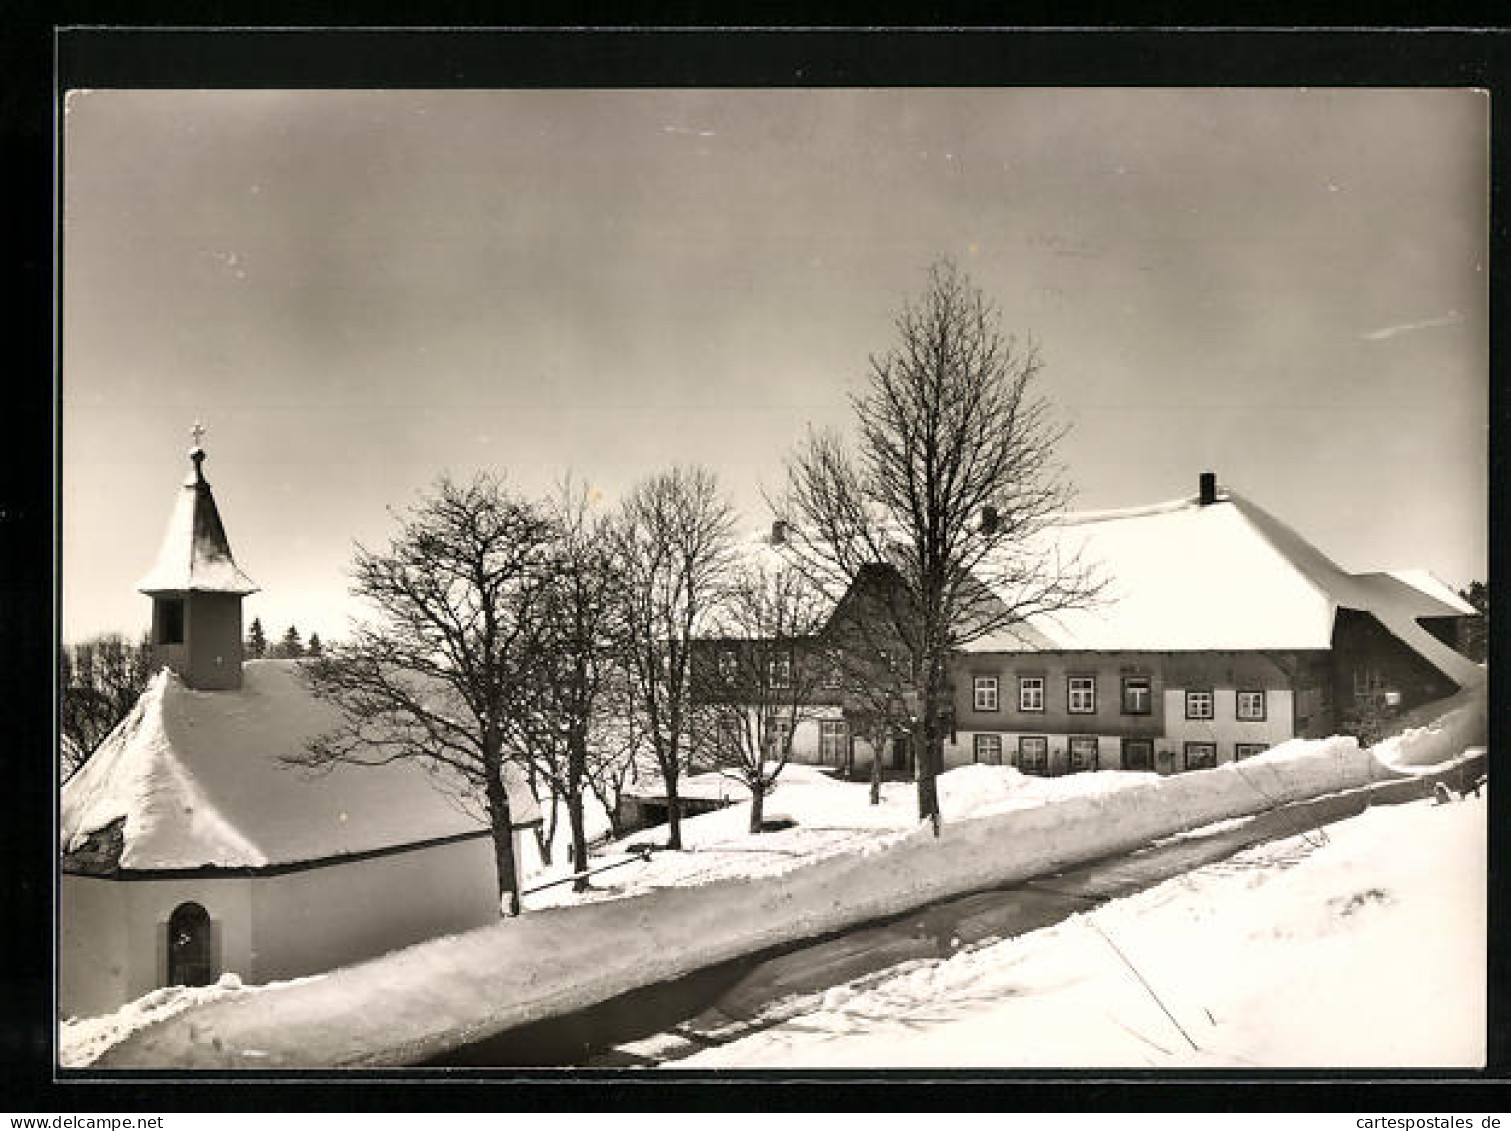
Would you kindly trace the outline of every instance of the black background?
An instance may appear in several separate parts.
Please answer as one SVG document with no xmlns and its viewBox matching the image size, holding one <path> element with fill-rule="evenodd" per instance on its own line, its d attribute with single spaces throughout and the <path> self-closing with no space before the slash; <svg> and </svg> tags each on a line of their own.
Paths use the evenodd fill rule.
<svg viewBox="0 0 1511 1131">
<path fill-rule="evenodd" d="M 1172 27 L 1114 28 L 1117 15 L 1044 4 L 968 16 L 1014 20 L 1013 30 L 960 26 L 964 16 L 929 5 L 908 20 L 955 27 L 938 30 L 720 30 L 692 25 L 751 25 L 782 17 L 826 26 L 890 14 L 771 6 L 737 18 L 696 3 L 664 4 L 638 14 L 668 30 L 652 30 L 558 5 L 508 13 L 478 4 L 410 5 L 448 31 L 341 29 L 309 5 L 158 4 L 150 18 L 104 5 L 0 10 L 0 129 L 8 259 L 5 473 L 0 478 L 0 655 L 7 806 L 0 821 L 5 908 L 0 963 L 0 1109 L 15 1113 L 251 1110 L 440 1110 L 462 1106 L 514 1112 L 597 1109 L 866 1110 L 1349 1110 L 1360 1114 L 1508 1110 L 1506 797 L 1491 789 L 1490 1069 L 1478 1074 L 1334 1072 L 1198 1073 L 749 1073 L 316 1073 L 212 1079 L 198 1074 L 70 1078 L 53 1070 L 54 720 L 60 404 L 55 322 L 55 133 L 64 89 L 78 87 L 1069 86 L 1475 86 L 1492 92 L 1491 576 L 1501 577 L 1507 538 L 1495 502 L 1505 499 L 1506 189 L 1508 38 L 1498 28 L 1467 29 L 1494 10 L 1458 9 L 1455 29 L 1240 28 L 1236 22 L 1271 25 L 1281 15 L 1273 5 L 1230 5 L 1199 19 L 1189 5 L 1145 4 L 1137 17 Z M 1505 679 L 1491 668 L 1491 748 L 1497 748 L 1506 723 Z M 379 6 L 348 5 L 338 21 L 386 28 L 397 15 Z M 1422 5 L 1375 4 L 1370 18 L 1422 22 Z M 574 31 L 525 27 L 545 19 L 619 29 Z M 1499 656 L 1506 634 L 1492 621 L 1491 657 Z M 1084 24 L 1068 29 L 1028 28 L 1029 21 Z M 154 26 L 100 26 L 129 17 Z"/>
</svg>

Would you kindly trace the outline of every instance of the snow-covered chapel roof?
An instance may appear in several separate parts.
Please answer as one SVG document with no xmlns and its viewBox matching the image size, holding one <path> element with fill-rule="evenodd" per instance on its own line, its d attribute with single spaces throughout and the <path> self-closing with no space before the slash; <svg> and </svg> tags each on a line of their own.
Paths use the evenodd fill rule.
<svg viewBox="0 0 1511 1131">
<path fill-rule="evenodd" d="M 193 466 L 177 497 L 156 562 L 136 586 L 142 593 L 209 592 L 244 595 L 256 592 L 258 587 L 235 563 L 209 484 L 202 475 L 203 450 L 197 446 L 189 452 Z"/>
<path fill-rule="evenodd" d="M 132 712 L 61 790 L 60 847 L 66 852 L 79 848 L 87 837 L 124 818 L 122 869 L 174 869 L 203 867 L 259 867 L 307 862 L 417 844 L 486 829 L 479 817 L 467 812 L 420 763 L 400 761 L 378 766 L 339 765 L 318 772 L 286 763 L 284 757 L 302 754 L 307 742 L 338 725 L 337 709 L 309 692 L 294 660 L 256 660 L 245 663 L 243 686 L 236 690 L 195 691 L 167 668 L 158 672 Z M 540 820 L 539 810 L 520 772 L 506 765 L 513 823 L 520 827 Z"/>
<path fill-rule="evenodd" d="M 1094 650 L 1098 651 L 1321 650 L 1330 648 L 1337 609 L 1350 608 L 1373 614 L 1390 632 L 1463 687 L 1482 682 L 1484 670 L 1425 631 L 1416 618 L 1461 615 L 1474 611 L 1425 570 L 1353 575 L 1343 570 L 1295 531 L 1235 491 L 1223 490 L 1206 506 L 1195 497 L 1123 510 L 1066 515 L 1042 532 L 1040 546 L 1067 560 L 1077 558 L 1107 583 L 1099 601 L 1091 607 L 1032 617 L 1026 623 L 970 644 L 970 651 Z M 991 586 L 990 571 L 981 571 L 981 580 Z"/>
</svg>

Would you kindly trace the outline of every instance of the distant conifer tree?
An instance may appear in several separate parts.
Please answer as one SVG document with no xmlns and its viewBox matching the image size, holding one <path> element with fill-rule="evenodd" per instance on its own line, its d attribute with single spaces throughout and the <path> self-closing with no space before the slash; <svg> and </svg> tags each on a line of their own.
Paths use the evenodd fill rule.
<svg viewBox="0 0 1511 1131">
<path fill-rule="evenodd" d="M 312 632 L 306 646 L 305 653 L 308 657 L 319 657 L 323 655 L 323 645 L 317 632 Z"/>
<path fill-rule="evenodd" d="M 1487 625 L 1489 610 L 1488 585 L 1475 579 L 1466 589 L 1460 590 L 1459 595 L 1477 610 L 1477 616 L 1464 620 L 1461 636 L 1461 648 L 1469 658 L 1477 662 L 1485 662 L 1487 649 Z"/>
<path fill-rule="evenodd" d="M 299 658 L 305 655 L 305 651 L 300 634 L 295 625 L 290 625 L 273 651 L 276 658 Z"/>
<path fill-rule="evenodd" d="M 246 643 L 246 650 L 249 658 L 257 659 L 262 658 L 267 654 L 268 644 L 264 630 L 259 618 L 254 618 L 250 626 Z"/>
</svg>

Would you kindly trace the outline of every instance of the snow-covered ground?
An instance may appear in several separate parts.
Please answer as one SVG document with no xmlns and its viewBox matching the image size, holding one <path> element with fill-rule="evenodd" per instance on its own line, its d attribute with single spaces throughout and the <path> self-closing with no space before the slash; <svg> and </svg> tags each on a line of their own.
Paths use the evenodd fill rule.
<svg viewBox="0 0 1511 1131">
<path fill-rule="evenodd" d="M 304 984 L 324 976 L 320 975 L 257 986 L 244 985 L 238 975 L 227 972 L 214 984 L 203 986 L 174 986 L 157 989 L 107 1015 L 88 1018 L 69 1018 L 61 1023 L 59 1057 L 60 1067 L 70 1068 L 88 1065 L 107 1049 L 123 1040 L 132 1033 L 173 1016 L 191 1007 L 236 996 L 260 992 L 277 987 Z"/>
<path fill-rule="evenodd" d="M 1289 742 L 1241 763 L 1176 776 L 1107 772 L 1041 780 L 996 765 L 963 767 L 940 778 L 945 835 L 937 838 L 915 819 L 911 785 L 890 785 L 876 808 L 867 803 L 868 785 L 834 782 L 810 767 L 790 766 L 767 806 L 767 818 L 790 817 L 794 827 L 756 836 L 747 835 L 745 806 L 739 805 L 684 822 L 685 852 L 663 852 L 595 877 L 596 891 L 576 897 L 565 884 L 531 896 L 528 915 L 459 936 L 441 938 L 337 971 L 315 982 L 213 1001 L 131 1036 L 99 1061 L 104 1066 L 262 1067 L 406 1064 L 509 1027 L 591 1005 L 617 994 L 782 943 L 832 932 L 958 894 L 1024 879 L 1274 805 L 1377 782 L 1393 773 L 1349 738 Z M 1393 747 L 1396 772 L 1445 760 L 1484 738 L 1482 690 L 1424 732 Z M 662 835 L 653 829 L 628 840 L 654 843 Z"/>
<path fill-rule="evenodd" d="M 942 961 L 915 962 L 781 1008 L 781 1023 L 670 1064 L 677 1068 L 756 1067 L 1330 1067 L 1483 1066 L 1486 1012 L 1486 799 L 1440 804 L 1429 801 L 1379 808 L 1301 837 L 1268 843 L 1041 930 L 960 953 Z M 1157 995 L 1163 1009 L 1119 955 L 1120 950 Z"/>
</svg>

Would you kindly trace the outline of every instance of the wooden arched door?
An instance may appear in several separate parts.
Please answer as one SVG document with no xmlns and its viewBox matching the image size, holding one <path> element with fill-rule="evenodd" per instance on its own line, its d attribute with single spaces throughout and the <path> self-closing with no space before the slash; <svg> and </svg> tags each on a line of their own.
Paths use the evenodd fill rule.
<svg viewBox="0 0 1511 1131">
<path fill-rule="evenodd" d="M 186 902 L 175 909 L 168 922 L 168 984 L 173 985 L 198 986 L 210 984 L 214 979 L 211 930 L 211 922 L 207 911 L 198 903 Z"/>
</svg>

